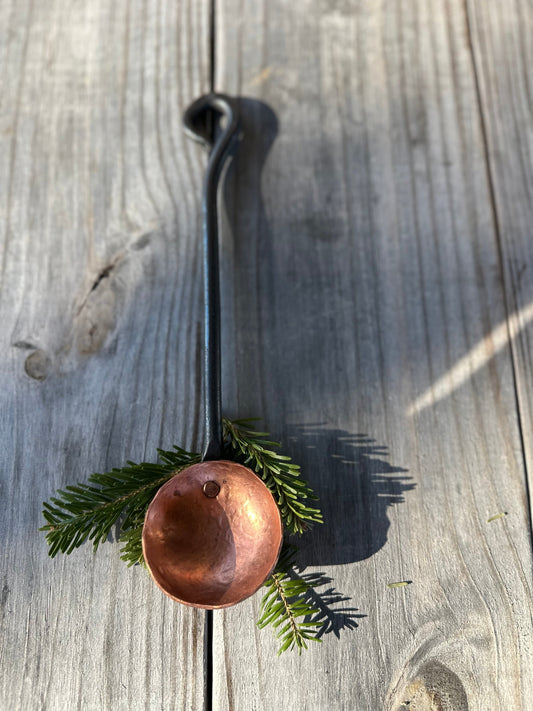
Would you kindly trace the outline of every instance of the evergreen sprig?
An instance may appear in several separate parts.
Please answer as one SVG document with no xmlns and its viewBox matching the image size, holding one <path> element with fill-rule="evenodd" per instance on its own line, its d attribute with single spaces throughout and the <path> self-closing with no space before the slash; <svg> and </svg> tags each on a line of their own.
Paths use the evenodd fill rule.
<svg viewBox="0 0 533 711">
<path fill-rule="evenodd" d="M 268 589 L 261 602 L 260 615 L 257 625 L 261 628 L 271 625 L 280 644 L 278 651 L 278 655 L 288 650 L 297 649 L 299 654 L 307 647 L 307 641 L 322 641 L 318 635 L 323 627 L 322 622 L 311 619 L 320 611 L 308 601 L 310 589 L 315 586 L 312 580 L 308 581 L 297 575 L 294 569 L 296 548 L 291 545 L 286 545 L 283 549 L 274 572 L 264 585 Z"/>
<path fill-rule="evenodd" d="M 142 532 L 146 510 L 160 487 L 181 470 L 201 460 L 200 456 L 175 446 L 173 451 L 157 450 L 161 464 L 127 462 L 126 467 L 116 468 L 105 474 L 93 473 L 86 484 L 67 486 L 45 503 L 43 513 L 46 523 L 40 530 L 45 531 L 51 558 L 59 552 L 69 554 L 88 540 L 92 541 L 94 552 L 106 540 L 114 525 L 118 524 L 121 557 L 129 566 L 144 562 L 142 548 Z M 264 482 L 276 499 L 286 530 L 290 533 L 302 533 L 313 523 L 322 523 L 321 511 L 307 502 L 317 500 L 312 490 L 300 476 L 300 469 L 290 458 L 273 450 L 280 444 L 270 441 L 268 433 L 255 431 L 250 420 L 231 421 L 225 418 L 223 422 L 225 456 L 250 467 Z M 301 652 L 309 640 L 321 641 L 318 636 L 322 623 L 309 619 L 319 611 L 309 602 L 309 592 L 316 585 L 299 576 L 294 569 L 294 546 L 285 545 L 273 575 L 265 584 L 267 591 L 262 599 L 259 627 L 272 625 L 280 642 L 279 653 L 296 648 Z"/>
<path fill-rule="evenodd" d="M 223 422 L 226 447 L 232 459 L 239 461 L 254 470 L 270 490 L 276 500 L 286 529 L 289 533 L 300 534 L 307 530 L 314 523 L 323 523 L 322 515 L 319 509 L 309 505 L 308 501 L 316 501 L 317 498 L 308 484 L 300 476 L 300 467 L 292 462 L 290 457 L 280 454 L 272 449 L 279 447 L 279 443 L 271 441 L 268 433 L 256 431 L 251 424 L 252 420 L 239 420 L 231 421 L 225 418 Z"/>
<path fill-rule="evenodd" d="M 68 554 L 88 540 L 92 541 L 94 552 L 98 549 L 99 544 L 106 540 L 112 528 L 120 519 L 121 541 L 125 543 L 122 558 L 131 564 L 143 558 L 134 532 L 139 530 L 149 504 L 160 487 L 180 470 L 198 461 L 199 455 L 187 452 L 176 446 L 173 451 L 157 450 L 162 464 L 127 462 L 127 466 L 102 474 L 97 473 L 89 476 L 89 484 L 77 484 L 58 491 L 58 495 L 44 503 L 43 515 L 47 522 L 40 530 L 45 531 L 51 558 L 60 552 Z"/>
</svg>

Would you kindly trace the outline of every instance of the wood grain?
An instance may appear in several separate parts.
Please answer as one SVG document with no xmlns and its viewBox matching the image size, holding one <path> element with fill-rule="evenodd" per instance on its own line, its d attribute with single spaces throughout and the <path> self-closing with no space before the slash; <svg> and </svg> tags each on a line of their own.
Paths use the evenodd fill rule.
<svg viewBox="0 0 533 711">
<path fill-rule="evenodd" d="M 483 3 L 469 1 L 466 6 L 472 47 L 473 62 L 477 78 L 479 99 L 483 114 L 488 168 L 493 196 L 493 208 L 502 256 L 502 276 L 505 286 L 510 326 L 509 330 L 516 373 L 517 394 L 522 424 L 522 433 L 531 490 L 531 473 L 533 469 L 533 399 L 532 327 L 533 315 L 533 242 L 531 238 L 533 221 L 533 125 L 531 119 L 532 110 L 533 80 L 530 70 L 533 60 L 533 11 L 530 3 L 517 0 L 503 8 L 496 6 L 487 9 Z"/>
<path fill-rule="evenodd" d="M 184 1 L 45 2 L 5 0 L 0 9 L 2 81 L 0 189 L 1 279 L 0 311 L 1 445 L 2 633 L 0 637 L 0 707 L 4 709 L 185 709 L 203 708 L 203 613 L 177 606 L 163 596 L 142 570 L 128 570 L 119 559 L 118 545 L 104 545 L 95 558 L 88 547 L 64 559 L 48 560 L 40 504 L 57 489 L 132 459 L 154 459 L 156 447 L 197 446 L 199 437 L 198 325 L 201 320 L 201 266 L 198 247 L 200 190 L 205 157 L 182 135 L 181 116 L 188 103 L 207 88 L 208 2 Z"/>
<path fill-rule="evenodd" d="M 508 317 L 498 227 L 494 218 L 484 122 L 490 101 L 480 107 L 468 17 L 464 3 L 375 3 L 347 0 L 296 3 L 220 0 L 218 16 L 217 89 L 244 96 L 245 138 L 228 176 L 225 260 L 228 343 L 230 365 L 225 372 L 228 401 L 241 417 L 260 414 L 320 493 L 327 524 L 306 538 L 301 556 L 309 571 L 322 571 L 341 596 L 323 612 L 330 622 L 322 643 L 300 656 L 275 657 L 276 645 L 269 632 L 254 629 L 260 597 L 215 616 L 214 708 L 218 710 L 325 709 L 436 709 L 530 709 L 532 695 L 531 616 L 531 547 L 525 467 L 515 395 L 516 375 L 508 343 L 495 350 L 491 335 Z M 497 75 L 499 56 L 484 48 L 484 62 Z M 493 11 L 484 3 L 475 3 L 479 23 Z M 387 588 L 389 582 L 411 580 L 406 587 Z M 519 177 L 507 170 L 508 191 Z M 498 38 L 497 14 L 489 23 Z M 510 146 L 516 159 L 522 141 Z"/>
<path fill-rule="evenodd" d="M 529 709 L 532 695 L 531 550 L 526 464 L 531 472 L 531 361 L 529 343 L 531 292 L 531 11 L 526 0 L 508 2 L 372 3 L 362 0 L 302 0 L 298 3 L 218 0 L 217 88 L 240 96 L 245 134 L 227 177 L 224 196 L 227 218 L 222 254 L 224 319 L 224 398 L 227 414 L 261 415 L 320 493 L 327 524 L 303 540 L 300 562 L 324 577 L 316 601 L 326 625 L 322 645 L 278 660 L 272 633 L 255 629 L 260 596 L 215 616 L 213 707 L 217 710 L 382 709 Z M 131 459 L 151 459 L 157 446 L 201 443 L 199 340 L 202 314 L 198 229 L 203 155 L 181 135 L 181 112 L 207 85 L 208 2 L 127 0 L 68 3 L 6 0 L 0 8 L 0 61 L 4 70 L 0 117 L 0 321 L 2 608 L 0 707 L 12 709 L 200 709 L 203 703 L 202 614 L 167 602 L 141 571 L 127 571 L 113 545 L 50 561 L 41 534 L 41 504 L 55 489 Z"/>
</svg>

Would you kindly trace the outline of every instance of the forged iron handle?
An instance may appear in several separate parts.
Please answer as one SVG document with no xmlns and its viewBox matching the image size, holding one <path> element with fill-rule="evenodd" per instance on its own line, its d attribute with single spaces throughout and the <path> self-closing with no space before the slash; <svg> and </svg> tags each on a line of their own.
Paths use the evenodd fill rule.
<svg viewBox="0 0 533 711">
<path fill-rule="evenodd" d="M 207 460 L 221 459 L 223 446 L 221 399 L 221 374 L 220 295 L 217 198 L 219 179 L 233 139 L 239 128 L 237 101 L 222 94 L 211 93 L 196 100 L 187 110 L 184 115 L 184 125 L 190 136 L 209 147 L 210 153 L 204 180 L 202 209 L 203 219 L 204 274 L 204 398 L 206 439 L 202 459 Z"/>
</svg>

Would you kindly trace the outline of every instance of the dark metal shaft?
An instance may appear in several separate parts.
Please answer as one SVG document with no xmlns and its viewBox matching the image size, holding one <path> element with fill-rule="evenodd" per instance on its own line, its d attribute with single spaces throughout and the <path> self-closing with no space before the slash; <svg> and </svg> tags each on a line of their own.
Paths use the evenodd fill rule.
<svg viewBox="0 0 533 711">
<path fill-rule="evenodd" d="M 221 348 L 218 219 L 217 199 L 219 179 L 234 136 L 238 129 L 237 103 L 226 95 L 211 93 L 195 101 L 185 113 L 184 122 L 189 133 L 211 149 L 203 187 L 204 292 L 204 396 L 206 437 L 203 460 L 221 459 L 223 442 L 221 403 Z"/>
</svg>

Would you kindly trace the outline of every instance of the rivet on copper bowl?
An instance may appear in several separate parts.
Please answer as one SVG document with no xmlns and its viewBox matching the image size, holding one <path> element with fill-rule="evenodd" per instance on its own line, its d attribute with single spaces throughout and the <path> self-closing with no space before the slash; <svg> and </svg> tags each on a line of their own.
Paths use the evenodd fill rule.
<svg viewBox="0 0 533 711">
<path fill-rule="evenodd" d="M 231 606 L 253 594 L 268 577 L 277 560 L 282 540 L 282 525 L 279 510 L 269 490 L 254 472 L 239 464 L 228 461 L 206 461 L 187 468 L 172 478 L 158 492 L 147 510 L 142 537 L 144 558 L 154 580 L 167 595 L 184 604 L 210 609 Z"/>
</svg>

